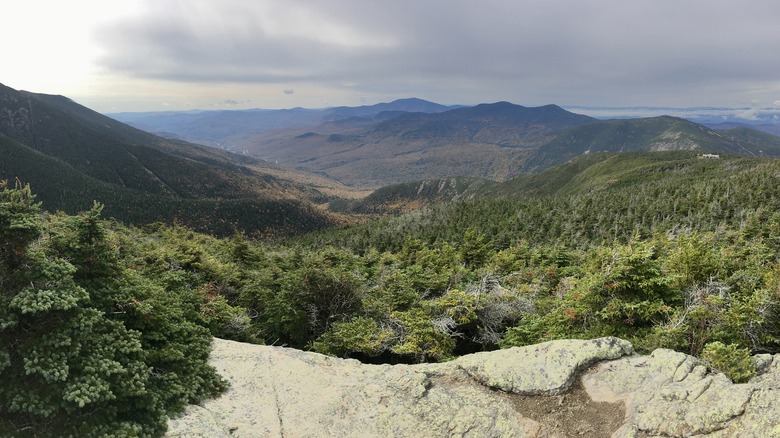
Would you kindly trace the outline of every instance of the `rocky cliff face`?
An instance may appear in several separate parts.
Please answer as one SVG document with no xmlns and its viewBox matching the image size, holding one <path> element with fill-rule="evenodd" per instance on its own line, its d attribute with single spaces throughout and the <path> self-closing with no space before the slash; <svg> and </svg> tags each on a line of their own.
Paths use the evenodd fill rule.
<svg viewBox="0 0 780 438">
<path fill-rule="evenodd" d="M 695 358 L 668 350 L 657 350 L 648 356 L 634 355 L 630 343 L 613 337 L 594 340 L 563 340 L 525 347 L 468 355 L 447 363 L 414 365 L 369 365 L 286 348 L 252 345 L 215 339 L 211 362 L 233 385 L 222 397 L 188 408 L 184 415 L 169 422 L 169 436 L 174 437 L 392 437 L 540 437 L 597 436 L 634 437 L 659 436 L 780 436 L 780 355 L 758 357 L 762 373 L 748 384 L 733 384 L 723 375 L 710 372 Z"/>
</svg>

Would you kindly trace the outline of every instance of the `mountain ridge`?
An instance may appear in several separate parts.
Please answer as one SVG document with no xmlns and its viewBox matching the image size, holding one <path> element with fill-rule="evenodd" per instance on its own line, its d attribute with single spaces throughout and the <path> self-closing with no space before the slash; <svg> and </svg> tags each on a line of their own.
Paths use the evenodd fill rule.
<svg viewBox="0 0 780 438">
<path fill-rule="evenodd" d="M 160 196 L 175 199 L 236 204 L 256 199 L 297 205 L 315 216 L 325 214 L 325 207 L 333 211 L 375 213 L 407 211 L 437 201 L 482 195 L 497 187 L 518 187 L 519 181 L 538 181 L 525 173 L 540 172 L 583 156 L 600 152 L 624 152 L 682 150 L 753 156 L 780 156 L 780 137 L 741 127 L 718 131 L 683 119 L 667 116 L 637 119 L 598 120 L 570 112 L 556 105 L 527 107 L 504 101 L 467 107 L 451 108 L 414 98 L 360 107 L 350 114 L 347 107 L 335 107 L 345 118 L 327 121 L 309 129 L 277 131 L 274 138 L 262 133 L 266 141 L 255 153 L 264 154 L 263 159 L 181 141 L 160 138 L 97 113 L 62 96 L 20 92 L 4 87 L 0 96 L 4 111 L 0 120 L 0 134 L 7 137 L 2 147 L 27 160 L 36 161 L 29 151 L 18 149 L 21 144 L 54 159 L 45 161 L 57 183 L 48 183 L 41 199 L 52 199 L 48 192 L 66 183 L 65 175 L 108 200 L 111 190 L 131 190 L 121 197 L 153 204 L 145 196 Z M 302 180 L 300 175 L 291 180 L 283 168 L 270 164 L 270 160 L 311 174 Z M 332 181 L 379 190 L 361 202 L 367 192 L 352 191 Z M 74 212 L 74 206 L 65 205 L 63 195 L 49 207 Z M 11 179 L 17 176 L 10 163 L 3 164 L 1 176 Z M 440 112 L 406 112 L 401 110 L 422 107 Z M 81 208 L 88 207 L 84 190 L 76 204 Z M 334 219 L 324 217 L 313 222 L 325 224 Z M 45 176 L 32 172 L 31 180 L 39 180 Z M 307 113 L 311 110 L 292 109 L 288 113 Z M 73 178 L 73 172 L 81 173 L 89 178 Z M 343 194 L 352 201 L 337 199 Z"/>
<path fill-rule="evenodd" d="M 309 203 L 313 201 L 325 202 L 329 196 L 310 186 L 287 179 L 282 173 L 261 160 L 184 142 L 166 140 L 111 119 L 82 106 L 63 96 L 43 95 L 0 86 L 0 153 L 8 158 L 0 161 L 0 179 L 30 183 L 45 203 L 44 208 L 74 213 L 88 208 L 95 199 L 107 205 L 106 212 L 121 220 L 141 224 L 157 221 L 169 222 L 178 221 L 200 230 L 210 230 L 222 234 L 240 231 L 248 232 L 295 233 L 336 223 L 337 218 Z"/>
<path fill-rule="evenodd" d="M 708 179 L 719 178 L 726 180 L 735 172 L 743 173 L 752 166 L 756 168 L 775 162 L 765 157 L 741 157 L 734 155 L 721 155 L 716 159 L 703 157 L 702 153 L 695 151 L 675 151 L 641 152 L 601 152 L 579 156 L 565 163 L 534 174 L 522 174 L 502 182 L 483 179 L 462 177 L 454 178 L 428 179 L 386 186 L 376 190 L 367 197 L 340 205 L 341 211 L 375 214 L 402 214 L 436 204 L 458 201 L 482 199 L 524 199 L 538 197 L 551 198 L 590 194 L 603 191 L 625 190 L 675 174 L 695 175 L 700 174 Z"/>
<path fill-rule="evenodd" d="M 421 180 L 457 177 L 480 178 L 504 181 L 522 173 L 539 172 L 572 159 L 579 155 L 596 152 L 684 150 L 752 156 L 780 156 L 780 137 L 745 129 L 739 130 L 717 131 L 681 118 L 667 116 L 633 119 L 599 120 L 569 112 L 555 105 L 525 107 L 505 102 L 499 102 L 435 113 L 404 113 L 388 118 L 354 121 L 329 122 L 303 131 L 285 130 L 237 139 L 250 154 L 263 156 L 288 167 L 319 173 L 351 185 L 373 188 Z"/>
</svg>

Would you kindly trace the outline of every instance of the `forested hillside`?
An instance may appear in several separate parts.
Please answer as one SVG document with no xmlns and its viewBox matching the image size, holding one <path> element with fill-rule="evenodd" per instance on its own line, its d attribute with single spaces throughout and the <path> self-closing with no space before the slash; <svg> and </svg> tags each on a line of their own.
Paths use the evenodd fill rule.
<svg viewBox="0 0 780 438">
<path fill-rule="evenodd" d="M 538 171 L 557 165 L 584 154 L 599 152 L 625 152 L 689 150 L 746 156 L 780 156 L 780 137 L 751 129 L 739 128 L 730 130 L 716 131 L 684 119 L 666 116 L 649 118 L 598 121 L 562 132 L 552 141 L 542 146 L 526 166 L 525 171 Z"/>
<path fill-rule="evenodd" d="M 427 178 L 437 178 L 461 176 L 505 180 L 523 171 L 524 164 L 538 147 L 552 140 L 560 131 L 594 121 L 590 117 L 566 111 L 557 106 L 526 107 L 505 102 L 498 102 L 429 113 L 396 111 L 379 113 L 371 117 L 339 119 L 303 129 L 290 129 L 248 134 L 230 139 L 230 144 L 235 144 L 252 155 L 266 157 L 287 167 L 319 173 L 354 186 L 377 188 L 388 184 L 401 183 Z"/>
<path fill-rule="evenodd" d="M 0 179 L 32 183 L 47 209 L 75 213 L 90 208 L 94 199 L 106 204 L 105 214 L 123 221 L 140 225 L 156 221 L 185 224 L 196 229 L 224 235 L 237 231 L 270 235 L 297 234 L 335 224 L 340 220 L 311 204 L 326 202 L 334 192 L 327 187 L 319 188 L 297 181 L 294 173 L 284 172 L 260 160 L 192 144 L 166 140 L 122 124 L 79 105 L 64 97 L 21 92 L 0 85 Z"/>
<path fill-rule="evenodd" d="M 35 148 L 7 135 L 0 137 L 1 169 L 37 182 L 45 210 L 86 211 L 78 216 L 42 213 L 29 188 L 13 180 L 4 180 L 0 200 L 0 301 L 0 366 L 9 382 L 0 389 L 0 433 L 40 435 L 162 434 L 165 416 L 224 387 L 206 363 L 209 335 L 243 341 L 288 346 L 372 362 L 405 363 L 446 360 L 465 353 L 564 338 L 624 337 L 641 352 L 664 346 L 698 356 L 739 382 L 754 374 L 750 353 L 777 352 L 780 342 L 780 160 L 731 156 L 704 158 L 695 152 L 591 153 L 539 174 L 526 174 L 501 182 L 470 178 L 446 178 L 386 187 L 360 201 L 332 201 L 332 209 L 378 216 L 359 224 L 339 227 L 309 204 L 280 199 L 245 198 L 256 190 L 254 169 L 205 150 L 183 148 L 180 152 L 121 143 L 97 146 L 83 155 L 112 164 L 111 146 L 171 169 L 177 178 L 130 178 L 134 169 L 81 163 L 70 142 L 36 137 L 45 130 L 20 131 L 16 137 L 33 143 Z M 224 178 L 208 197 L 196 196 L 215 181 L 188 184 L 204 165 Z M 242 234 L 247 221 L 260 221 L 273 234 Z M 132 227 L 104 219 L 112 216 L 146 226 Z M 283 233 L 298 234 L 312 228 L 320 231 L 280 241 Z M 87 111 L 83 124 L 90 125 L 102 120 Z M 222 238 L 197 233 L 193 228 L 233 237 Z M 87 204 L 87 199 L 106 199 L 106 206 Z M 385 212 L 408 213 L 383 218 Z"/>
</svg>

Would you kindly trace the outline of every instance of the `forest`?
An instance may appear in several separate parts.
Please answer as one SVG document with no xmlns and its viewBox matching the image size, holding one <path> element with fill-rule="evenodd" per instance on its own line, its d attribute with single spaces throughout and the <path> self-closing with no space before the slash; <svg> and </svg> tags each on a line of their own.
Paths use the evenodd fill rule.
<svg viewBox="0 0 780 438">
<path fill-rule="evenodd" d="M 536 176 L 527 176 L 493 187 L 469 199 L 441 201 L 395 217 L 361 216 L 361 222 L 293 237 L 271 239 L 237 233 L 223 239 L 179 225 L 130 226 L 103 216 L 101 203 L 78 215 L 46 212 L 35 199 L 34 187 L 6 182 L 0 194 L 0 366 L 7 383 L 0 387 L 0 435 L 161 435 L 167 418 L 188 404 L 219 393 L 226 385 L 207 364 L 210 336 L 248 342 L 292 347 L 374 363 L 413 363 L 449 360 L 467 353 L 532 344 L 553 339 L 616 336 L 629 340 L 640 353 L 666 347 L 697 356 L 739 383 L 755 374 L 751 354 L 780 351 L 780 161 L 730 157 L 708 161 L 691 154 L 596 154 Z"/>
</svg>

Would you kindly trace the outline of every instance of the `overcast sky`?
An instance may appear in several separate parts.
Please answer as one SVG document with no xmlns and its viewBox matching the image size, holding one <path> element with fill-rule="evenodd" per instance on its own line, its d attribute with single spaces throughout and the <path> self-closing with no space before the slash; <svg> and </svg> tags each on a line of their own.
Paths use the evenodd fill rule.
<svg viewBox="0 0 780 438">
<path fill-rule="evenodd" d="M 472 104 L 504 100 L 529 106 L 553 103 L 563 106 L 719 106 L 749 108 L 780 107 L 780 3 L 776 0 L 567 0 L 373 0 L 23 0 L 4 3 L 0 40 L 3 57 L 0 82 L 17 89 L 64 95 L 101 112 L 214 108 L 281 108 L 371 104 L 406 97 L 418 97 L 445 104 Z"/>
</svg>

